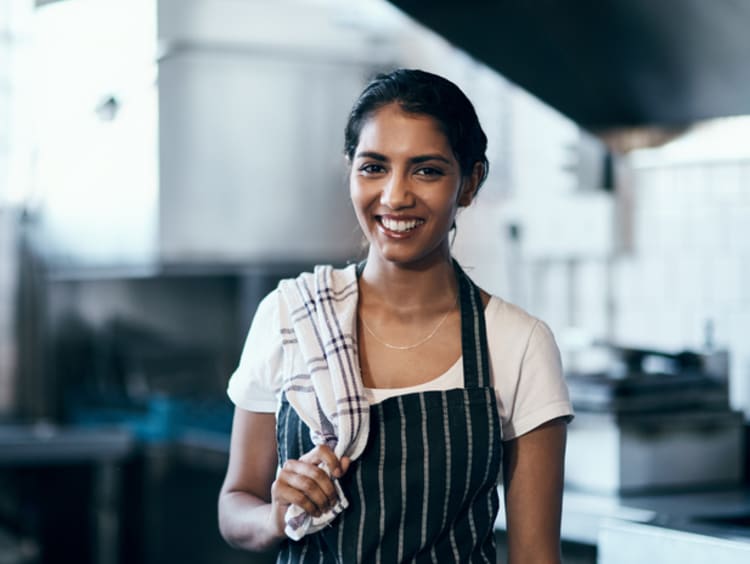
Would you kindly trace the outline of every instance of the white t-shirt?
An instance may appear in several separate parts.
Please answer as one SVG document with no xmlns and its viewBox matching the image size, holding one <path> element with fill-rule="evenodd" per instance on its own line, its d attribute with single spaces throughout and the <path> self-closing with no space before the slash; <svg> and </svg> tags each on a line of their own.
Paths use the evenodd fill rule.
<svg viewBox="0 0 750 564">
<path fill-rule="evenodd" d="M 485 308 L 486 330 L 490 361 L 491 384 L 495 390 L 504 441 L 516 438 L 557 417 L 572 418 L 573 412 L 563 375 L 559 351 L 551 331 L 545 323 L 512 304 L 493 296 Z M 238 367 L 229 380 L 228 395 L 236 406 L 249 411 L 276 413 L 280 399 L 283 380 L 281 335 L 276 292 L 271 292 L 259 305 L 247 337 Z M 377 403 L 393 396 L 431 390 L 443 390 L 463 387 L 463 365 L 460 359 L 441 376 L 420 385 L 402 388 L 364 389 L 370 403 Z"/>
</svg>

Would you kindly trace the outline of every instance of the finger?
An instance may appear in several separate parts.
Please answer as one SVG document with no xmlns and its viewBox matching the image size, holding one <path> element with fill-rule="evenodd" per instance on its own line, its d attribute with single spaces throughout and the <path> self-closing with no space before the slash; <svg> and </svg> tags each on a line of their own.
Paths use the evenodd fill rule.
<svg viewBox="0 0 750 564">
<path fill-rule="evenodd" d="M 290 471 L 314 481 L 316 486 L 324 493 L 331 503 L 336 503 L 338 500 L 338 494 L 332 480 L 326 472 L 316 464 L 305 462 L 301 460 L 289 460 L 285 463 L 284 468 Z"/>
<path fill-rule="evenodd" d="M 272 500 L 280 506 L 282 506 L 284 512 L 291 505 L 296 505 L 303 509 L 306 513 L 317 516 L 321 515 L 321 510 L 305 493 L 294 487 L 282 479 L 277 479 L 272 486 Z"/>
<path fill-rule="evenodd" d="M 326 497 L 315 499 L 316 495 L 312 492 L 300 489 L 298 484 L 280 479 L 276 492 L 276 502 L 284 506 L 294 505 L 298 506 L 311 515 L 318 516 L 325 512 Z"/>
<path fill-rule="evenodd" d="M 316 464 L 324 463 L 328 468 L 334 477 L 339 477 L 343 474 L 338 457 L 336 455 L 331 448 L 326 445 L 319 445 L 303 455 L 300 459 L 318 465 Z"/>
<path fill-rule="evenodd" d="M 340 460 L 341 475 L 345 474 L 348 470 L 350 466 L 351 462 L 351 459 L 347 456 L 343 456 Z"/>
<path fill-rule="evenodd" d="M 279 477 L 293 487 L 301 491 L 313 501 L 320 509 L 325 510 L 338 501 L 336 490 L 331 480 L 323 470 L 313 464 L 296 460 L 288 460 L 284 465 Z"/>
</svg>

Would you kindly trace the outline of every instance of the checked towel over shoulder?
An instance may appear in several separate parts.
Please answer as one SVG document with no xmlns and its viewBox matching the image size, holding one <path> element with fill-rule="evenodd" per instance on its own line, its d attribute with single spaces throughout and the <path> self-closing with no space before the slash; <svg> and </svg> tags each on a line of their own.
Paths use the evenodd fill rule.
<svg viewBox="0 0 750 564">
<path fill-rule="evenodd" d="M 287 400 L 310 430 L 311 441 L 316 445 L 327 444 L 338 457 L 347 456 L 354 460 L 360 456 L 366 445 L 369 432 L 369 404 L 364 395 L 360 376 L 356 339 L 356 324 L 358 293 L 357 278 L 355 264 L 343 269 L 335 269 L 330 266 L 317 266 L 313 273 L 305 273 L 296 278 L 282 281 L 279 285 L 279 307 L 284 358 L 283 363 L 283 391 Z M 337 480 L 333 480 L 340 500 L 336 506 L 319 517 L 313 517 L 296 505 L 290 506 L 285 517 L 287 535 L 294 541 L 322 529 L 349 505 Z"/>
</svg>

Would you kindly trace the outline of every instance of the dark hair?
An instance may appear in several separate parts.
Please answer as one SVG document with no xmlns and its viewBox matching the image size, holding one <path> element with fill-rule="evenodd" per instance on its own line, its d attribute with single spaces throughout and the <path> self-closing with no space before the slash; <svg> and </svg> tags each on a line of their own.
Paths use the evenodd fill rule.
<svg viewBox="0 0 750 564">
<path fill-rule="evenodd" d="M 380 108 L 391 103 L 398 103 L 405 112 L 430 116 L 436 120 L 443 130 L 458 162 L 463 176 L 470 176 L 477 161 L 483 165 L 483 172 L 479 183 L 480 187 L 487 175 L 490 166 L 486 156 L 487 138 L 480 124 L 472 103 L 454 83 L 440 76 L 420 70 L 412 69 L 398 69 L 391 72 L 377 75 L 365 88 L 353 106 L 345 130 L 345 155 L 352 161 L 357 146 L 362 128 L 371 115 Z"/>
</svg>

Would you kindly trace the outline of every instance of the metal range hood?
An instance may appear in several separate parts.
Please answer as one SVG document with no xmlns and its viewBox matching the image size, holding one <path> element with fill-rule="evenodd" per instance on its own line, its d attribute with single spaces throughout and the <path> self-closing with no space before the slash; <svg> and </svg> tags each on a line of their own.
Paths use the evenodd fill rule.
<svg viewBox="0 0 750 564">
<path fill-rule="evenodd" d="M 556 0 L 472 0 L 461 2 L 446 0 L 391 0 L 394 5 L 593 133 L 598 135 L 616 149 L 659 144 L 701 120 L 750 113 L 750 2 L 741 0 L 578 0 L 563 2 Z"/>
</svg>

